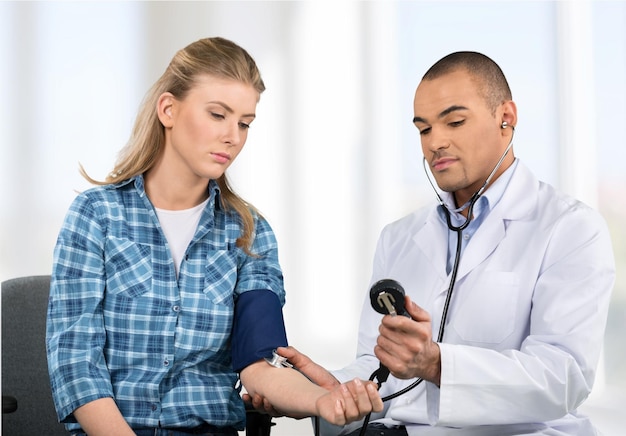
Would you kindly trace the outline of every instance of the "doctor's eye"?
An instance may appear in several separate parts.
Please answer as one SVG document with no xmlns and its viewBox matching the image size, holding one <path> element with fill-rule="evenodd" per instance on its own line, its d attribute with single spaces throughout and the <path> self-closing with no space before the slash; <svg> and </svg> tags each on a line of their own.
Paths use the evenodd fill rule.
<svg viewBox="0 0 626 436">
<path fill-rule="evenodd" d="M 422 136 L 427 134 L 430 133 L 431 129 L 431 127 L 426 127 L 422 128 L 418 128 L 419 134 Z"/>
</svg>

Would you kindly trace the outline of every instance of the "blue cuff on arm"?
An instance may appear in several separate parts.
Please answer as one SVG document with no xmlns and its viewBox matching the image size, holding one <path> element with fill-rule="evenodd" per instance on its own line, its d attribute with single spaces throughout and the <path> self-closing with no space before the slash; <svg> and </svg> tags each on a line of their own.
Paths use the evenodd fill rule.
<svg viewBox="0 0 626 436">
<path fill-rule="evenodd" d="M 274 292 L 267 290 L 254 290 L 242 293 L 235 303 L 232 342 L 232 360 L 234 372 L 239 372 L 252 363 L 264 358 L 271 358 L 273 350 L 279 347 L 288 345 L 287 341 L 281 304 L 278 297 Z"/>
</svg>

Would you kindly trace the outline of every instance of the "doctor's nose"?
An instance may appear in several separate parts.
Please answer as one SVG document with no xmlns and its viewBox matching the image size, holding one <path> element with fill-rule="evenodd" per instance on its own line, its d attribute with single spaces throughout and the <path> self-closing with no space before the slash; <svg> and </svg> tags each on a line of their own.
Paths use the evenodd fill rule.
<svg viewBox="0 0 626 436">
<path fill-rule="evenodd" d="M 447 149 L 450 145 L 450 139 L 445 135 L 431 131 L 429 135 L 421 137 L 422 145 L 423 149 L 428 150 L 432 152 L 436 152 L 443 149 Z"/>
</svg>

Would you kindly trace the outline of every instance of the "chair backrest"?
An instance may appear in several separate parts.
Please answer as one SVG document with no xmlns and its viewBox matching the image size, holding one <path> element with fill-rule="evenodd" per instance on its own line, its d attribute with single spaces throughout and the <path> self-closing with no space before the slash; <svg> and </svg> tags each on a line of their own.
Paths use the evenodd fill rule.
<svg viewBox="0 0 626 436">
<path fill-rule="evenodd" d="M 17 411 L 2 414 L 2 430 L 0 434 L 14 436 L 30 436 L 34 435 L 57 436 L 68 436 L 69 432 L 58 422 L 52 399 L 45 346 L 46 318 L 50 284 L 50 275 L 19 277 L 1 283 L 2 351 L 2 395 L 17 399 Z M 252 410 L 247 410 L 246 436 L 268 436 L 274 424 L 269 415 L 260 414 Z"/>
<path fill-rule="evenodd" d="M 62 424 L 58 423 L 52 399 L 47 366 L 45 343 L 46 315 L 50 284 L 50 275 L 15 278 L 2 282 L 1 294 L 2 304 L 1 316 L 2 320 L 1 342 L 2 366 L 2 395 L 14 397 L 17 401 L 17 411 L 10 413 L 2 413 L 2 434 L 13 436 L 31 435 L 62 436 L 69 435 Z"/>
</svg>

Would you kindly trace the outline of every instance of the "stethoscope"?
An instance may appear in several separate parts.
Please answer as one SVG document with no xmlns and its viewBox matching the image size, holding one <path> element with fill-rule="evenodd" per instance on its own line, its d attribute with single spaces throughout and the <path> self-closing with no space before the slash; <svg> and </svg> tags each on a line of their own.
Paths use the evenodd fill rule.
<svg viewBox="0 0 626 436">
<path fill-rule="evenodd" d="M 511 138 L 505 150 L 499 159 L 497 163 L 483 184 L 470 198 L 464 205 L 459 208 L 454 210 L 454 212 L 460 212 L 467 209 L 467 215 L 464 222 L 456 227 L 452 222 L 451 212 L 436 189 L 428 170 L 426 158 L 423 158 L 423 165 L 426 176 L 438 200 L 440 207 L 444 211 L 446 218 L 446 222 L 449 230 L 456 232 L 457 236 L 457 241 L 454 261 L 451 273 L 450 282 L 447 291 L 441 318 L 441 322 L 437 338 L 437 342 L 442 342 L 451 299 L 456 282 L 457 275 L 460 262 L 462 247 L 462 233 L 464 229 L 468 227 L 472 219 L 474 206 L 485 190 L 500 167 L 512 147 L 515 130 L 514 126 L 510 126 L 507 122 L 502 122 L 501 127 L 503 129 L 510 127 L 512 131 Z M 406 387 L 394 393 L 382 398 L 383 402 L 389 401 L 406 393 L 420 384 L 424 379 L 419 378 Z M 365 417 L 359 436 L 364 436 L 367 428 L 371 413 Z M 378 370 L 370 376 L 370 381 L 374 380 L 377 376 Z M 379 379 L 378 385 L 379 389 L 382 383 Z"/>
</svg>

